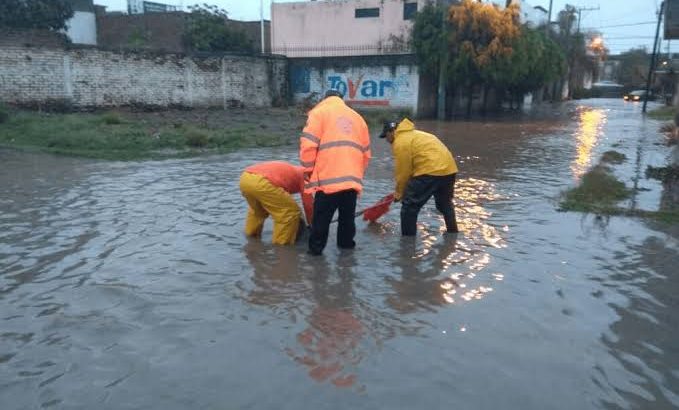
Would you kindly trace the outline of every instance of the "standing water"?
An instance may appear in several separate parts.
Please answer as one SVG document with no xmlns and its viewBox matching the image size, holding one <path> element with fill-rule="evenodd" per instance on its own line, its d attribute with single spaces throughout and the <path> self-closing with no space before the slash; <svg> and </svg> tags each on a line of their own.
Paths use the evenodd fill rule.
<svg viewBox="0 0 679 410">
<path fill-rule="evenodd" d="M 400 238 L 398 205 L 377 224 L 358 223 L 356 251 L 338 252 L 331 237 L 323 257 L 307 256 L 304 243 L 289 248 L 270 246 L 271 226 L 267 225 L 263 241 L 245 239 L 242 233 L 246 209 L 236 184 L 241 170 L 257 160 L 296 159 L 294 147 L 247 151 L 220 157 L 155 162 L 113 163 L 0 151 L 0 378 L 0 409 L 446 409 L 670 409 L 679 407 L 679 286 L 677 237 L 639 219 L 603 218 L 556 211 L 559 192 L 575 184 L 611 145 L 627 154 L 631 184 L 641 188 L 632 205 L 643 209 L 657 207 L 658 189 L 640 175 L 641 163 L 663 164 L 663 150 L 651 147 L 661 140 L 657 122 L 642 119 L 638 105 L 603 99 L 560 107 L 556 117 L 497 123 L 418 123 L 452 146 L 460 167 L 455 200 L 461 234 L 444 236 L 444 223 L 431 202 L 421 211 L 418 238 Z M 375 137 L 365 193 L 358 206 L 367 206 L 392 190 L 389 144 Z"/>
</svg>

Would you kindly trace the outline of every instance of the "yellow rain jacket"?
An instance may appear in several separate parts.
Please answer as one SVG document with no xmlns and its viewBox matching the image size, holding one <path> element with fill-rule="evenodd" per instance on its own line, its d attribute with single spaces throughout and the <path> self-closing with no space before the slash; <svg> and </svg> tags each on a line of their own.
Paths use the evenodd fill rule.
<svg viewBox="0 0 679 410">
<path fill-rule="evenodd" d="M 300 193 L 308 223 L 311 223 L 313 208 L 313 197 L 304 193 L 304 169 L 285 162 L 277 161 L 271 161 L 255 164 L 245 169 L 240 180 L 240 189 L 249 206 L 245 229 L 246 236 L 260 237 L 266 218 L 271 215 L 274 222 L 273 235 L 273 243 L 280 245 L 294 244 L 297 237 L 301 216 L 299 207 L 291 194 Z"/>
<path fill-rule="evenodd" d="M 395 163 L 395 178 L 396 182 L 395 197 L 398 201 L 402 198 L 407 184 L 410 178 L 423 175 L 442 176 L 458 173 L 458 168 L 451 152 L 435 135 L 416 130 L 414 125 L 409 119 L 403 119 L 395 130 L 395 136 L 392 147 Z"/>
</svg>

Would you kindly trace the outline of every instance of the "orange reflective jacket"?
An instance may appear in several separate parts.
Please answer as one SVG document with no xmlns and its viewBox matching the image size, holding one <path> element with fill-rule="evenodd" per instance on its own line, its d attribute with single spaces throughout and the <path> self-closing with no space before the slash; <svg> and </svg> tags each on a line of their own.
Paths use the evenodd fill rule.
<svg viewBox="0 0 679 410">
<path fill-rule="evenodd" d="M 360 193 L 362 189 L 364 172 L 371 157 L 370 144 L 370 138 L 367 125 L 361 116 L 345 104 L 340 97 L 328 97 L 322 101 L 310 111 L 307 123 L 300 139 L 300 163 L 305 169 L 307 180 L 305 187 L 305 192 L 312 192 L 321 191 L 328 194 L 350 189 L 356 190 Z"/>
<path fill-rule="evenodd" d="M 280 161 L 269 161 L 255 164 L 248 167 L 243 171 L 253 174 L 262 176 L 273 185 L 282 189 L 291 194 L 300 193 L 304 209 L 305 216 L 309 225 L 311 223 L 313 211 L 313 197 L 304 192 L 304 168 L 290 164 L 291 163 Z"/>
</svg>

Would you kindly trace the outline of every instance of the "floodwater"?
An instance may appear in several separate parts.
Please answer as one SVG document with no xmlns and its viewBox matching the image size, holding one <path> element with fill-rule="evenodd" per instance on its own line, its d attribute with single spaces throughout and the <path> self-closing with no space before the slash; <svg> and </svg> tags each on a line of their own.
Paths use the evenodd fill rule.
<svg viewBox="0 0 679 410">
<path fill-rule="evenodd" d="M 647 164 L 662 166 L 670 152 L 659 144 L 658 122 L 641 118 L 639 105 L 613 100 L 593 100 L 545 108 L 549 116 L 496 123 L 421 123 L 420 127 L 435 132 L 453 148 L 461 168 L 455 197 L 461 234 L 447 235 L 432 202 L 420 213 L 420 235 L 415 239 L 400 238 L 398 209 L 394 209 L 377 225 L 358 224 L 356 251 L 338 252 L 332 235 L 323 258 L 308 257 L 303 243 L 291 248 L 270 246 L 271 225 L 267 225 L 264 241 L 248 240 L 241 233 L 246 212 L 236 184 L 241 170 L 254 161 L 276 158 L 295 160 L 295 147 L 247 151 L 221 157 L 136 163 L 100 162 L 0 150 L 0 409 L 569 409 L 679 409 L 679 244 L 672 228 L 628 218 L 600 218 L 556 211 L 559 193 L 570 186 L 611 147 L 628 155 L 620 177 L 640 189 L 628 206 L 657 210 L 663 194 L 660 186 L 642 175 Z M 385 142 L 374 138 L 374 157 L 359 208 L 390 192 L 391 156 Z"/>
</svg>

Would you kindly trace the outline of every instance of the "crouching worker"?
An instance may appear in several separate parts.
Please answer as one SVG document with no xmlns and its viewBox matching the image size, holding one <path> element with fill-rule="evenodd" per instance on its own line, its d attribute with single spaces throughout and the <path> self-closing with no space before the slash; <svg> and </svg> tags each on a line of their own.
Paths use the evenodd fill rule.
<svg viewBox="0 0 679 410">
<path fill-rule="evenodd" d="M 414 124 L 407 118 L 399 122 L 385 122 L 380 138 L 386 138 L 392 147 L 396 185 L 394 196 L 396 201 L 402 201 L 401 216 L 401 230 L 403 236 L 414 236 L 417 229 L 416 225 L 419 211 L 433 195 L 437 210 L 443 214 L 446 225 L 447 231 L 453 233 L 458 232 L 455 214 L 452 201 L 456 174 L 458 169 L 452 154 L 444 144 L 434 135 L 416 130 Z"/>
<path fill-rule="evenodd" d="M 310 224 L 313 211 L 313 196 L 304 193 L 304 169 L 286 162 L 276 161 L 256 163 L 245 169 L 241 176 L 240 183 L 240 189 L 249 206 L 245 229 L 246 236 L 260 237 L 264 223 L 267 217 L 271 215 L 274 223 L 273 234 L 273 244 L 284 245 L 295 244 L 300 228 L 305 226 L 300 209 L 291 194 L 300 193 L 302 197 L 302 201 L 307 224 Z"/>
</svg>

